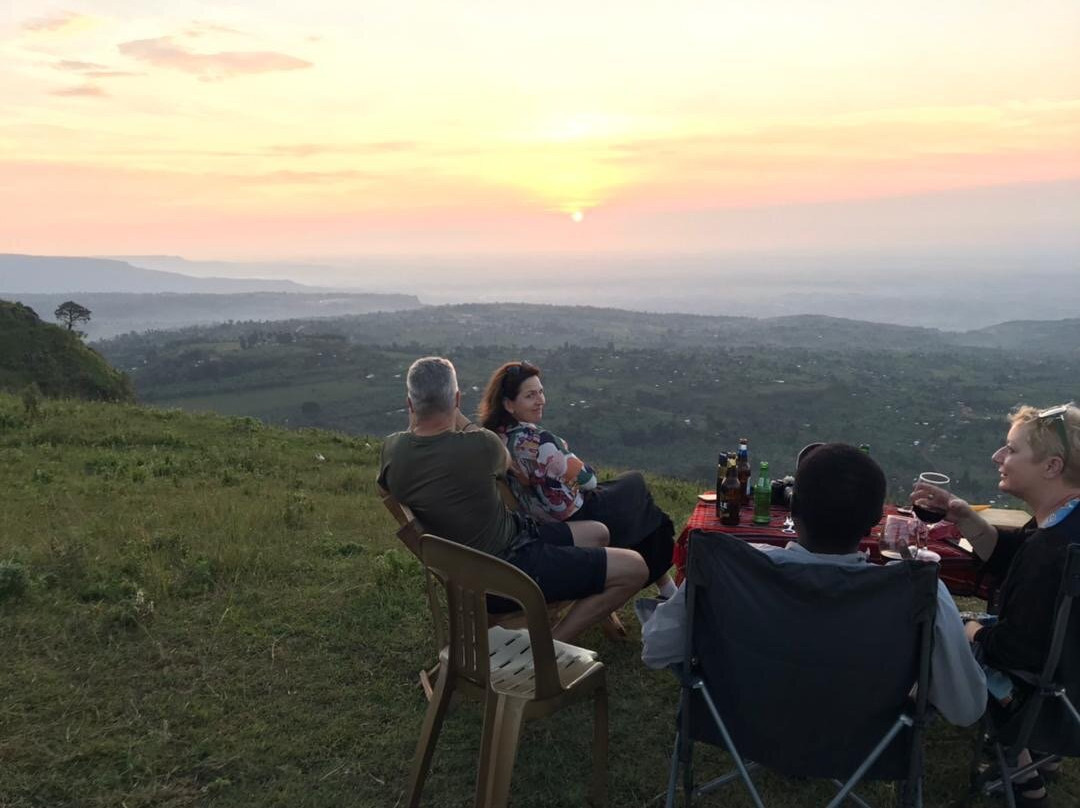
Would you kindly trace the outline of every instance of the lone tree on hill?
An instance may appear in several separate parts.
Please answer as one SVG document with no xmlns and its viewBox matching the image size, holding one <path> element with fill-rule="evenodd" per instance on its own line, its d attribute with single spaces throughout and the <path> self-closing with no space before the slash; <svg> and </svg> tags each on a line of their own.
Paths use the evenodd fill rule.
<svg viewBox="0 0 1080 808">
<path fill-rule="evenodd" d="M 75 323 L 85 322 L 89 322 L 92 312 L 88 309 L 72 301 L 67 301 L 58 306 L 53 315 L 65 325 L 69 331 L 74 330 Z"/>
</svg>

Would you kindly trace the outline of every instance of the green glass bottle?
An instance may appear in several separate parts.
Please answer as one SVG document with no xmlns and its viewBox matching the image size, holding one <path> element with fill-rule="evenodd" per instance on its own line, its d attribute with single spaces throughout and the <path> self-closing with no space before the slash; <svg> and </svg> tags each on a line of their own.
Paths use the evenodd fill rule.
<svg viewBox="0 0 1080 808">
<path fill-rule="evenodd" d="M 761 461 L 758 481 L 754 490 L 754 508 L 753 523 L 760 525 L 769 524 L 771 516 L 770 510 L 771 502 L 771 482 L 769 474 L 769 462 Z"/>
</svg>

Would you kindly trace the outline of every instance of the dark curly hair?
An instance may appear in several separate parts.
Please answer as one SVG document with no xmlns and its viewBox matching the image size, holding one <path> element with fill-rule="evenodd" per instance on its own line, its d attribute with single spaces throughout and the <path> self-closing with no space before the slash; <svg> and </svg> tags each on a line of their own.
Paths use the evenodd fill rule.
<svg viewBox="0 0 1080 808">
<path fill-rule="evenodd" d="M 503 400 L 516 398 L 522 384 L 528 378 L 541 375 L 540 368 L 525 360 L 506 362 L 496 370 L 487 383 L 477 410 L 476 419 L 485 428 L 494 431 L 512 426 L 517 422 L 504 407 Z"/>
<path fill-rule="evenodd" d="M 809 452 L 797 469 L 795 477 L 795 493 L 791 508 L 793 517 L 801 519 L 815 552 L 848 553 L 857 549 L 859 542 L 881 518 L 886 490 L 886 478 L 880 467 L 869 455 L 850 445 L 832 443 L 824 444 Z"/>
</svg>

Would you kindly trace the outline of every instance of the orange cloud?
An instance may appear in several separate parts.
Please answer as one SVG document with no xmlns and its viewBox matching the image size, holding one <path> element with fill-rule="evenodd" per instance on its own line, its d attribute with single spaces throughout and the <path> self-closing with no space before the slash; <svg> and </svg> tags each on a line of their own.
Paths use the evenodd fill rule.
<svg viewBox="0 0 1080 808">
<path fill-rule="evenodd" d="M 91 70 L 102 70 L 107 69 L 105 65 L 91 62 L 72 60 L 61 60 L 52 65 L 57 69 L 67 71 L 81 72 Z"/>
<path fill-rule="evenodd" d="M 61 60 L 54 63 L 53 67 L 58 70 L 80 73 L 87 78 L 94 79 L 138 76 L 143 74 L 136 72 L 110 69 L 105 65 L 98 63 L 74 60 Z"/>
<path fill-rule="evenodd" d="M 59 89 L 50 92 L 51 95 L 66 97 L 106 97 L 108 94 L 101 88 L 94 85 L 88 84 L 76 87 Z"/>
<path fill-rule="evenodd" d="M 145 74 L 131 71 L 115 70 L 90 70 L 82 74 L 89 78 L 99 79 L 101 78 L 130 77 L 145 75 Z"/>
<path fill-rule="evenodd" d="M 411 151 L 418 147 L 417 143 L 406 141 L 386 141 L 379 142 L 352 144 L 327 144 L 309 143 L 281 144 L 272 146 L 262 153 L 279 156 L 306 157 L 322 155 L 357 154 L 382 154 Z"/>
<path fill-rule="evenodd" d="M 246 33 L 235 28 L 204 21 L 196 20 L 189 28 L 184 31 L 185 36 L 193 38 L 197 38 L 207 34 L 221 34 L 247 36 Z"/>
<path fill-rule="evenodd" d="M 63 31 L 67 29 L 83 27 L 90 18 L 73 12 L 62 12 L 57 14 L 26 21 L 22 26 L 23 30 L 36 33 L 54 33 Z"/>
<path fill-rule="evenodd" d="M 241 75 L 311 68 L 312 63 L 289 55 L 270 51 L 225 51 L 213 53 L 197 53 L 177 43 L 173 37 L 167 36 L 121 43 L 118 48 L 122 54 L 158 67 L 173 69 L 199 76 L 202 80 L 219 80 Z"/>
</svg>

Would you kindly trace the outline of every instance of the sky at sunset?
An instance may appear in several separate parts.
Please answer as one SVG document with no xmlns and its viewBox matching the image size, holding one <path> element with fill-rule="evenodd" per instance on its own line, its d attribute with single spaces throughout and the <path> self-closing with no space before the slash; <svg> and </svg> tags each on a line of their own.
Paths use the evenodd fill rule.
<svg viewBox="0 0 1080 808">
<path fill-rule="evenodd" d="M 1080 3 L 988 0 L 888 3 L 859 0 L 737 3 L 660 0 L 445 3 L 423 0 L 322 0 L 306 3 L 97 0 L 15 0 L 0 5 L 0 252 L 55 254 L 172 253 L 194 258 L 289 259 L 392 253 L 630 252 L 986 246 L 1076 248 L 1080 199 Z"/>
</svg>

